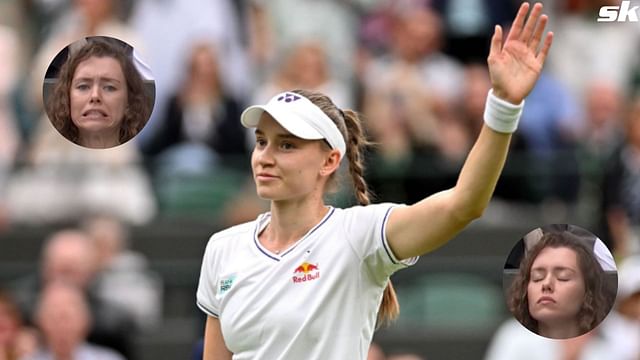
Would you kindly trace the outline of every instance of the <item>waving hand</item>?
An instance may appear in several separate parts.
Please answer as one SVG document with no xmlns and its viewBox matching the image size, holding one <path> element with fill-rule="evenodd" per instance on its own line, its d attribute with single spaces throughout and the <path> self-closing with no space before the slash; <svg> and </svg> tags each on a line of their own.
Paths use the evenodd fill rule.
<svg viewBox="0 0 640 360">
<path fill-rule="evenodd" d="M 547 15 L 541 15 L 543 6 L 539 2 L 534 5 L 528 18 L 524 21 L 531 5 L 527 3 L 523 3 L 520 7 L 515 19 L 504 43 L 500 25 L 496 25 L 492 39 L 488 61 L 493 90 L 495 95 L 514 104 L 518 104 L 529 94 L 538 78 L 552 43 L 553 33 L 549 32 L 543 37 L 544 30 L 548 20 Z"/>
</svg>

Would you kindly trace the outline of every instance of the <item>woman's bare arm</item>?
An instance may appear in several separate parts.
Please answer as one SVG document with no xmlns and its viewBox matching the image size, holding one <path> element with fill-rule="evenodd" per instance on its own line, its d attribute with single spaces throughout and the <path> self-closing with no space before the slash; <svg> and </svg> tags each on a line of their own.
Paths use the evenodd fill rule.
<svg viewBox="0 0 640 360">
<path fill-rule="evenodd" d="M 219 319 L 211 316 L 208 316 L 206 324 L 204 342 L 204 353 L 203 360 L 231 360 L 233 355 L 226 347 L 222 334 Z"/>
</svg>

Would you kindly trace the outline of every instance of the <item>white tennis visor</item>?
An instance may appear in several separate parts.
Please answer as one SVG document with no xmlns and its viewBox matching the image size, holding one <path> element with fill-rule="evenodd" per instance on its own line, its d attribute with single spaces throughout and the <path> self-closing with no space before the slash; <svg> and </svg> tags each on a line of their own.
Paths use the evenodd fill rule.
<svg viewBox="0 0 640 360">
<path fill-rule="evenodd" d="M 241 116 L 241 124 L 247 128 L 256 128 L 263 112 L 266 112 L 274 118 L 279 124 L 292 134 L 297 137 L 308 140 L 317 140 L 324 139 L 328 142 L 332 149 L 337 149 L 340 153 L 341 160 L 346 153 L 346 145 L 343 137 L 335 123 L 317 106 L 305 97 L 299 94 L 291 92 L 284 92 L 275 96 L 265 105 L 257 105 L 251 106 L 244 110 Z"/>
</svg>

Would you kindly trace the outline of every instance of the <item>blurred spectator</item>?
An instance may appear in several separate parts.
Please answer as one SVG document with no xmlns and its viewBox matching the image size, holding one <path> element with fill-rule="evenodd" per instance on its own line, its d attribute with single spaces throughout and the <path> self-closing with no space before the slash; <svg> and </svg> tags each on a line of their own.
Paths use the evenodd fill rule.
<svg viewBox="0 0 640 360">
<path fill-rule="evenodd" d="M 282 61 L 270 79 L 253 94 L 253 101 L 260 103 L 265 102 L 278 93 L 293 89 L 302 89 L 322 92 L 330 96 L 337 106 L 344 108 L 353 108 L 353 103 L 350 88 L 336 78 L 333 74 L 329 62 L 330 54 L 321 42 L 316 39 L 302 39 L 282 51 Z"/>
<path fill-rule="evenodd" d="M 144 255 L 130 249 L 129 238 L 129 233 L 123 224 L 114 217 L 106 216 L 96 216 L 88 219 L 83 223 L 83 228 L 95 247 L 97 263 L 97 277 L 95 281 L 94 292 L 96 296 L 106 303 L 115 304 L 129 312 L 133 317 L 138 328 L 142 330 L 149 330 L 160 323 L 162 314 L 162 280 L 159 275 L 150 270 L 148 261 Z"/>
<path fill-rule="evenodd" d="M 465 66 L 465 77 L 463 93 L 456 108 L 456 117 L 448 121 L 449 125 L 440 125 L 439 147 L 444 155 L 451 154 L 449 157 L 461 165 L 466 155 L 471 149 L 481 130 L 484 123 L 483 119 L 486 95 L 491 86 L 488 69 L 485 64 L 472 63 Z M 512 135 L 510 147 L 510 153 L 494 193 L 496 197 L 505 200 L 517 202 L 531 202 L 540 200 L 540 194 L 536 193 L 535 180 L 530 168 L 533 162 L 529 144 L 519 131 Z M 447 131 L 442 131 L 447 128 L 451 129 Z M 456 129 L 459 125 L 462 129 Z M 457 135 L 459 131 L 463 132 Z"/>
<path fill-rule="evenodd" d="M 184 65 L 188 61 L 194 41 L 212 44 L 218 50 L 217 59 L 220 70 L 220 80 L 226 93 L 237 99 L 246 98 L 252 86 L 251 75 L 245 48 L 243 47 L 244 31 L 242 24 L 244 1 L 220 0 L 213 1 L 207 0 L 175 1 L 140 0 L 133 2 L 133 11 L 130 23 L 143 39 L 149 58 L 149 65 L 153 69 L 156 80 L 156 109 L 148 125 L 139 136 L 138 142 L 144 146 L 153 136 L 157 125 L 161 124 L 170 99 L 180 89 L 184 71 Z"/>
<path fill-rule="evenodd" d="M 345 87 L 352 78 L 353 74 L 353 59 L 357 48 L 356 37 L 359 20 L 358 11 L 366 10 L 381 2 L 380 0 L 331 0 L 325 1 L 303 0 L 251 0 L 249 16 L 250 44 L 252 59 L 258 72 L 258 78 L 266 78 L 269 73 L 282 62 L 279 55 L 284 53 L 294 45 L 303 40 L 315 40 L 321 43 L 325 49 L 330 49 L 330 55 L 327 59 L 331 74 Z"/>
<path fill-rule="evenodd" d="M 549 157 L 551 153 L 562 150 L 568 144 L 574 142 L 583 126 L 583 123 L 576 98 L 550 73 L 543 71 L 540 78 L 527 98 L 526 104 L 518 130 L 527 140 L 531 145 L 532 149 L 539 158 Z"/>
<path fill-rule="evenodd" d="M 616 148 L 612 155 L 601 163 L 604 170 L 604 178 L 600 187 L 603 191 L 602 206 L 603 218 L 607 236 L 605 238 L 617 256 L 622 257 L 632 254 L 640 254 L 640 97 L 637 97 L 633 102 L 625 123 L 626 137 Z"/>
<path fill-rule="evenodd" d="M 44 15 L 43 7 L 31 1 L 0 1 L 0 27 L 7 27 L 16 39 L 9 49 L 9 53 L 2 57 L 4 63 L 0 72 L 9 71 L 9 76 L 15 80 L 14 87 L 10 96 L 10 105 L 15 117 L 15 130 L 21 135 L 23 140 L 33 124 L 34 115 L 31 111 L 31 104 L 26 104 L 27 98 L 25 94 L 29 87 L 30 69 L 36 45 L 40 43 L 36 38 L 44 34 L 39 30 L 46 26 L 47 19 L 52 18 Z M 7 64 L 5 68 L 5 58 Z"/>
<path fill-rule="evenodd" d="M 440 157 L 443 150 L 438 147 L 447 141 L 439 142 L 440 124 L 445 131 L 452 129 L 446 125 L 454 103 L 461 95 L 463 80 L 462 69 L 457 62 L 441 53 L 442 37 L 442 19 L 422 1 L 398 1 L 389 6 L 388 10 L 391 17 L 391 53 L 374 58 L 367 66 L 364 75 L 364 113 L 367 119 L 366 126 L 372 139 L 376 142 L 375 152 L 369 159 L 378 165 L 371 168 L 373 178 L 369 182 L 376 193 L 391 201 L 411 202 L 450 185 L 450 176 L 457 172 L 459 164 Z M 405 183 L 407 177 L 420 178 L 422 185 L 417 187 Z M 423 186 L 428 176 L 428 187 Z"/>
<path fill-rule="evenodd" d="M 72 229 L 68 229 L 53 234 L 45 243 L 42 254 L 42 271 L 41 275 L 44 284 L 59 280 L 66 281 L 84 289 L 88 288 L 96 272 L 96 261 L 95 250 L 84 233 Z"/>
<path fill-rule="evenodd" d="M 41 349 L 34 355 L 26 357 L 25 360 L 94 360 L 125 360 L 122 356 L 109 349 L 89 344 L 87 340 L 87 335 L 91 326 L 91 315 L 82 291 L 71 284 L 59 280 L 46 285 L 41 294 L 35 314 L 36 322 L 42 333 L 44 343 Z"/>
<path fill-rule="evenodd" d="M 562 340 L 551 339 L 537 335 L 527 329 L 514 319 L 510 319 L 503 323 L 496 332 L 493 337 L 484 358 L 486 360 L 511 360 L 515 359 L 524 360 L 582 360 L 613 359 L 607 351 L 594 344 L 593 340 L 596 330 L 574 338 Z"/>
<path fill-rule="evenodd" d="M 20 139 L 16 127 L 16 122 L 12 100 L 12 96 L 15 89 L 20 71 L 18 48 L 18 44 L 19 40 L 16 33 L 12 29 L 0 25 L 0 56 L 3 60 L 3 65 L 0 69 L 0 187 L 1 185 L 5 168 L 10 168 L 12 164 L 20 143 Z"/>
<path fill-rule="evenodd" d="M 640 314 L 640 255 L 635 255 L 624 259 L 620 264 L 618 274 L 619 282 L 617 302 L 613 310 L 598 329 L 600 336 L 596 339 L 602 347 L 608 349 L 607 358 L 619 360 L 635 360 L 640 359 Z"/>
<path fill-rule="evenodd" d="M 60 135 L 46 119 L 50 129 L 47 136 L 41 138 L 33 144 L 28 163 L 13 174 L 9 182 L 7 192 L 7 205 L 11 219 L 16 222 L 31 224 L 46 224 L 68 222 L 88 214 L 97 213 L 108 213 L 134 224 L 144 224 L 151 220 L 156 212 L 156 202 L 148 176 L 138 163 L 140 157 L 132 141 L 117 147 L 98 151 L 77 146 Z"/>
<path fill-rule="evenodd" d="M 460 164 L 464 161 L 483 125 L 483 119 L 486 96 L 491 86 L 488 70 L 486 64 L 469 64 L 464 66 L 464 78 L 462 90 L 462 96 L 454 102 L 454 108 L 450 116 L 443 117 L 438 119 L 438 135 L 436 139 L 437 146 L 442 156 L 452 162 Z"/>
<path fill-rule="evenodd" d="M 34 323 L 38 298 L 42 290 L 49 284 L 61 281 L 69 283 L 84 291 L 93 321 L 89 331 L 88 341 L 112 348 L 123 354 L 126 358 L 131 359 L 132 336 L 135 332 L 134 322 L 131 316 L 127 312 L 116 305 L 107 302 L 99 298 L 95 292 L 95 280 L 98 269 L 95 248 L 85 233 L 71 228 L 53 233 L 46 241 L 43 248 L 39 276 L 30 275 L 16 281 L 13 290 L 16 298 L 26 319 Z"/>
<path fill-rule="evenodd" d="M 601 162 L 603 158 L 609 157 L 615 147 L 620 143 L 623 133 L 623 120 L 622 122 L 624 98 L 623 94 L 616 85 L 607 79 L 596 79 L 590 81 L 587 85 L 585 95 L 586 122 L 584 131 L 580 137 L 582 145 L 590 153 Z"/>
<path fill-rule="evenodd" d="M 638 58 L 638 48 L 629 44 L 637 44 L 640 39 L 640 33 L 636 23 L 632 21 L 620 22 L 596 22 L 599 10 L 603 6 L 621 5 L 619 0 L 581 0 L 572 2 L 574 7 L 560 16 L 556 16 L 553 31 L 557 34 L 563 34 L 554 38 L 553 51 L 549 53 L 548 70 L 563 84 L 568 87 L 572 95 L 576 97 L 582 107 L 588 83 L 594 78 L 608 78 L 616 88 L 621 89 L 623 94 L 628 95 L 633 68 Z M 565 8 L 570 7 L 565 3 Z"/>
<path fill-rule="evenodd" d="M 169 99 L 168 109 L 158 124 L 146 147 L 148 154 L 156 156 L 160 170 L 171 172 L 185 171 L 198 173 L 213 168 L 217 165 L 234 165 L 247 153 L 246 132 L 239 122 L 242 106 L 222 85 L 218 51 L 206 42 L 195 42 L 190 50 L 190 54 L 185 70 L 186 75 L 180 91 Z"/>
<path fill-rule="evenodd" d="M 35 344 L 30 345 L 25 340 L 29 333 L 22 326 L 22 318 L 18 308 L 9 294 L 0 289 L 0 360 L 17 360 L 35 350 Z"/>
<path fill-rule="evenodd" d="M 45 19 L 38 18 L 41 8 L 31 2 L 19 1 L 2 1 L 0 4 L 0 25 L 8 28 L 17 33 L 20 40 L 12 50 L 19 54 L 19 58 L 27 60 L 31 54 L 33 47 L 33 38 L 36 32 L 34 27 L 44 26 Z"/>
<path fill-rule="evenodd" d="M 6 186 L 10 173 L 13 168 L 15 158 L 21 142 L 17 127 L 12 98 L 19 72 L 19 50 L 17 34 L 10 28 L 0 25 L 0 58 L 3 59 L 3 64 L 0 68 L 0 233 L 7 221 L 5 198 Z"/>
<path fill-rule="evenodd" d="M 606 221 L 607 215 L 603 213 L 602 204 L 607 194 L 606 188 L 603 184 L 603 179 L 617 148 L 621 147 L 624 134 L 624 112 L 627 105 L 620 89 L 610 79 L 601 79 L 595 78 L 588 83 L 588 87 L 585 92 L 585 124 L 579 136 L 578 154 L 580 163 L 581 185 L 580 189 L 584 208 L 591 210 L 589 221 L 599 227 L 604 233 L 603 239 L 617 255 L 623 255 L 623 243 L 617 244 L 617 241 L 609 231 L 619 231 L 610 228 Z"/>
<path fill-rule="evenodd" d="M 574 96 L 551 74 L 547 72 L 543 72 L 527 99 L 518 131 L 519 137 L 523 138 L 530 148 L 531 160 L 525 165 L 530 173 L 537 177 L 533 198 L 542 201 L 541 197 L 548 199 L 557 199 L 571 204 L 576 201 L 579 179 L 577 178 L 578 164 L 575 153 L 577 140 L 582 123 L 577 103 Z"/>
<path fill-rule="evenodd" d="M 460 94 L 463 81 L 461 69 L 457 63 L 440 52 L 442 36 L 442 21 L 434 11 L 419 2 L 400 1 L 393 7 L 392 48 L 390 53 L 372 60 L 366 71 L 364 80 L 365 92 L 364 112 L 368 119 L 367 124 L 372 136 L 381 144 L 381 152 L 389 159 L 399 159 L 409 154 L 414 146 L 436 146 L 438 116 L 444 116 L 452 103 Z"/>
<path fill-rule="evenodd" d="M 459 63 L 442 52 L 444 44 L 444 29 L 443 20 L 438 13 L 429 6 L 428 1 L 418 0 L 403 0 L 392 2 L 388 8 L 389 26 L 388 30 L 390 38 L 388 53 L 377 56 L 367 70 L 365 80 L 366 86 L 376 89 L 376 85 L 382 88 L 392 85 L 390 81 L 393 76 L 405 76 L 410 80 L 409 75 L 416 81 L 422 84 L 423 89 L 430 91 L 438 102 L 449 102 L 454 100 L 461 94 L 462 80 L 462 73 Z"/>
</svg>

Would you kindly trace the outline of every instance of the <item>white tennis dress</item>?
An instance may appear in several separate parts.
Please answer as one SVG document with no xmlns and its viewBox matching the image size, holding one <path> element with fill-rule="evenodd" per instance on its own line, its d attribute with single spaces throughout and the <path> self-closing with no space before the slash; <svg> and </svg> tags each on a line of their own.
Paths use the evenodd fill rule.
<svg viewBox="0 0 640 360">
<path fill-rule="evenodd" d="M 197 293 L 197 306 L 210 316 L 219 318 L 225 343 L 236 359 L 301 359 L 364 360 L 374 332 L 378 308 L 390 275 L 397 270 L 415 263 L 417 258 L 399 261 L 390 250 L 385 237 L 385 227 L 389 214 L 396 205 L 387 203 L 342 209 L 330 208 L 325 217 L 304 236 L 289 248 L 277 255 L 259 244 L 257 236 L 270 221 L 270 213 L 261 214 L 257 220 L 227 229 L 212 236 L 205 251 Z"/>
</svg>

